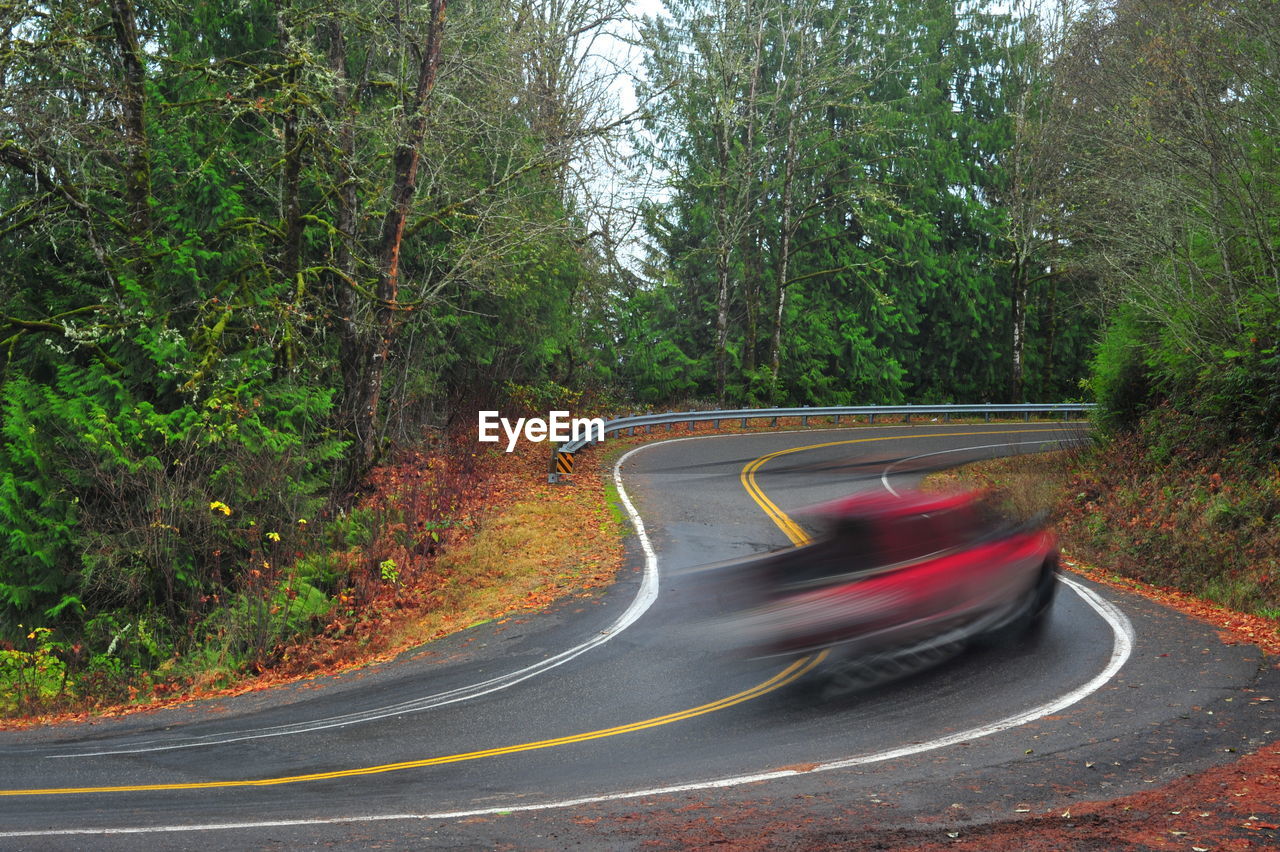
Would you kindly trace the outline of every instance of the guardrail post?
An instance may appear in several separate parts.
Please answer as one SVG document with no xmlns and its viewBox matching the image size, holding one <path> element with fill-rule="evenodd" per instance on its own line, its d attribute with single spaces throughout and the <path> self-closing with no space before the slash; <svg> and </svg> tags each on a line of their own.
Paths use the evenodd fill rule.
<svg viewBox="0 0 1280 852">
<path fill-rule="evenodd" d="M 716 419 L 712 421 L 713 423 L 713 429 L 718 430 L 720 429 L 720 419 Z"/>
<path fill-rule="evenodd" d="M 771 424 L 770 422 L 771 427 L 776 427 L 778 422 L 778 418 L 777 417 L 773 417 L 772 419 L 771 417 Z"/>
<path fill-rule="evenodd" d="M 951 421 L 951 417 L 950 412 L 945 412 L 944 415 L 944 423 L 950 423 Z"/>
<path fill-rule="evenodd" d="M 868 425 L 874 424 L 875 420 L 875 413 L 868 413 Z"/>
<path fill-rule="evenodd" d="M 984 421 L 989 424 L 991 420 L 991 414 L 989 410 L 984 413 Z"/>
<path fill-rule="evenodd" d="M 1024 414 L 1024 422 L 1030 422 L 1031 416 L 1031 412 L 1029 411 L 1025 411 Z"/>
<path fill-rule="evenodd" d="M 740 428 L 747 428 L 748 417 L 741 418 Z"/>
<path fill-rule="evenodd" d="M 548 478 L 548 483 L 557 484 L 564 481 L 563 477 L 573 475 L 574 453 L 565 451 L 554 450 L 551 456 Z"/>
<path fill-rule="evenodd" d="M 833 425 L 838 426 L 840 422 L 840 419 L 841 415 L 837 414 L 834 417 Z"/>
</svg>

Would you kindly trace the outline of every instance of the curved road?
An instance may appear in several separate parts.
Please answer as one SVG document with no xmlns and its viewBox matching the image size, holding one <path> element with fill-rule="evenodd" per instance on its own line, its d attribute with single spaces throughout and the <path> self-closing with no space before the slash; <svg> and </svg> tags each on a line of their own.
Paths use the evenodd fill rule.
<svg viewBox="0 0 1280 852">
<path fill-rule="evenodd" d="M 534 617 L 477 627 L 367 672 L 153 714 L 0 735 L 0 848 L 261 846 L 305 843 L 549 847 L 641 843 L 646 821 L 678 807 L 812 799 L 817 817 L 867 807 L 867 820 L 908 823 L 922 815 L 982 818 L 1129 792 L 1223 760 L 1266 740 L 1276 728 L 1275 704 L 1247 700 L 1278 685 L 1254 648 L 1222 646 L 1212 628 L 1142 600 L 1071 580 L 1056 599 L 1047 630 L 1024 648 L 966 653 L 944 666 L 871 693 L 824 698 L 813 657 L 744 662 L 724 653 L 716 626 L 722 594 L 701 566 L 785 546 L 800 533 L 791 520 L 795 509 L 864 488 L 897 488 L 925 467 L 994 455 L 1050 449 L 1079 435 L 1077 428 L 1027 424 L 961 426 L 919 425 L 710 437 L 645 444 L 619 464 L 621 480 L 643 526 L 622 579 L 604 595 L 570 600 Z"/>
</svg>

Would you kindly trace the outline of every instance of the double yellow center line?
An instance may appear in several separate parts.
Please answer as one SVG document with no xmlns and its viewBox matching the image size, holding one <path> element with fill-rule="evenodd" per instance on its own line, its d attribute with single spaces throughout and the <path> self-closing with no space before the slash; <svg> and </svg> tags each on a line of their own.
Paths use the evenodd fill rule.
<svg viewBox="0 0 1280 852">
<path fill-rule="evenodd" d="M 836 446 L 885 441 L 900 441 L 907 438 L 914 439 L 969 436 L 978 435 L 1003 435 L 1042 431 L 1044 429 L 1015 429 L 1011 430 L 985 430 L 974 432 L 952 432 L 871 437 L 828 442 L 789 448 L 773 452 L 755 459 L 745 465 L 740 474 L 740 480 L 744 488 L 751 497 L 787 536 L 797 546 L 807 544 L 811 539 L 798 525 L 765 494 L 756 481 L 756 473 L 769 461 L 785 455 Z"/>
<path fill-rule="evenodd" d="M 175 783 L 42 788 L 0 790 L 0 797 L 40 796 L 132 792 L 151 792 L 275 786 L 307 782 L 359 777 L 457 763 L 562 746 L 655 728 L 725 709 L 759 697 L 793 682 L 817 666 L 828 653 L 824 651 L 819 654 L 799 659 L 768 680 L 749 689 L 704 705 L 628 724 L 578 734 L 456 754 L 324 772 L 267 778 Z M 808 543 L 808 536 L 794 521 L 765 495 L 756 480 L 756 473 L 769 461 L 787 454 L 841 445 L 901 439 L 906 436 L 888 436 L 828 442 L 786 449 L 767 454 L 751 461 L 741 471 L 740 480 L 750 496 L 796 545 Z M 1030 431 L 1026 429 L 961 433 L 956 432 L 910 435 L 911 438 L 949 437 L 978 434 L 1005 434 Z"/>
</svg>

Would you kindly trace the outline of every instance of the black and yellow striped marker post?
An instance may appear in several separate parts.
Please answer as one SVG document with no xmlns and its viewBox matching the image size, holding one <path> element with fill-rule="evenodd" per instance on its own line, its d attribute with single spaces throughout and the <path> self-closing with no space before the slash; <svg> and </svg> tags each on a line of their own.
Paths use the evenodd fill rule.
<svg viewBox="0 0 1280 852">
<path fill-rule="evenodd" d="M 574 453 L 565 451 L 556 451 L 552 455 L 549 471 L 548 482 L 554 484 L 562 481 L 561 477 L 572 475 L 573 471 L 574 457 Z"/>
</svg>

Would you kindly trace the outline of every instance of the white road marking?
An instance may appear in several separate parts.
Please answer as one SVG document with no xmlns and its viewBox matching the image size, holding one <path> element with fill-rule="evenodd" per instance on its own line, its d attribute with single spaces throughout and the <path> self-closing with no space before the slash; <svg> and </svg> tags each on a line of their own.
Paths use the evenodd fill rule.
<svg viewBox="0 0 1280 852">
<path fill-rule="evenodd" d="M 896 497 L 901 496 L 891 485 L 888 477 L 893 468 L 901 464 L 923 458 L 966 451 L 1005 447 L 1052 443 L 1065 443 L 1064 438 L 1047 440 L 1007 442 L 971 447 L 954 448 L 945 450 L 921 454 L 901 459 L 888 465 L 882 473 L 880 478 L 883 486 Z"/>
<path fill-rule="evenodd" d="M 389 717 L 414 713 L 484 696 L 510 687 L 558 667 L 612 639 L 640 618 L 658 598 L 659 580 L 656 554 L 639 515 L 628 496 L 622 482 L 621 465 L 631 455 L 649 444 L 634 448 L 619 458 L 613 469 L 613 477 L 619 496 L 639 539 L 644 555 L 643 575 L 639 590 L 629 606 L 614 623 L 585 642 L 525 668 L 478 683 L 440 693 L 365 711 L 287 725 L 236 731 L 179 741 L 142 741 L 127 747 L 46 756 L 52 759 L 84 758 L 111 755 L 146 753 L 211 746 L 318 731 L 369 722 Z"/>
<path fill-rule="evenodd" d="M 811 773 L 826 772 L 892 760 L 977 740 L 1060 712 L 1099 690 L 1123 667 L 1131 655 L 1136 637 L 1128 617 L 1113 603 L 1075 580 L 1060 577 L 1087 605 L 1094 609 L 1113 631 L 1113 648 L 1107 665 L 1088 682 L 1051 701 L 1000 720 L 926 742 L 824 762 L 804 772 L 792 768 L 639 790 L 626 791 L 533 804 L 515 804 L 460 811 L 377 815 L 185 825 L 84 828 L 49 830 L 0 832 L 0 838 L 72 836 L 96 836 L 263 829 L 402 821 L 455 819 L 557 809 L 672 794 L 733 787 Z M 614 467 L 614 476 L 623 504 L 636 527 L 646 559 L 646 581 L 637 600 L 648 593 L 657 598 L 657 558 L 640 518 L 622 486 L 620 471 L 622 462 L 637 450 L 654 444 L 646 444 L 627 452 Z M 646 589 L 650 567 L 654 575 L 652 587 Z"/>
<path fill-rule="evenodd" d="M 51 836 L 92 836 L 184 832 L 240 830 L 349 824 L 395 821 L 456 819 L 565 808 L 655 796 L 726 788 L 780 779 L 804 774 L 825 772 L 892 760 L 984 738 L 1062 711 L 1098 690 L 1115 675 L 1130 657 L 1135 637 L 1129 619 L 1112 603 L 1076 581 L 1063 577 L 1063 581 L 1106 621 L 1114 632 L 1113 649 L 1107 666 L 1087 683 L 1054 700 L 998 721 L 918 744 L 825 762 L 806 771 L 786 769 L 644 789 L 533 804 L 516 804 L 459 811 L 357 816 L 309 819 L 109 828 L 89 828 L 34 831 L 0 832 L 0 838 Z"/>
</svg>

